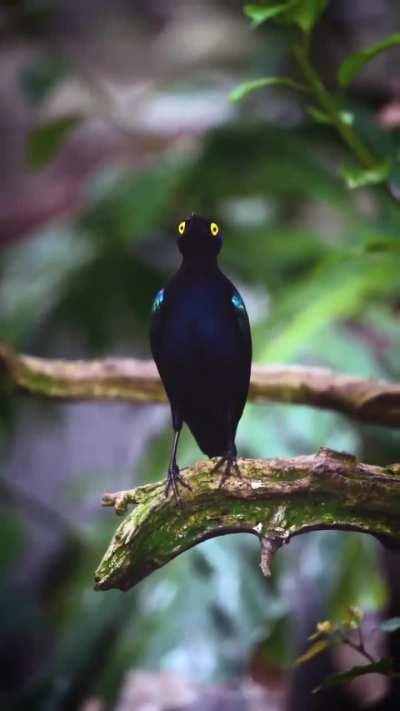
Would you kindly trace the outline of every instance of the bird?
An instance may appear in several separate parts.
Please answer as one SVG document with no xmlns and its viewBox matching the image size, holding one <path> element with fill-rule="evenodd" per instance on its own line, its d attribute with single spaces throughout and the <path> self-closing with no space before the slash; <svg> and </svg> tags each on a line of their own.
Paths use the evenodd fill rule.
<svg viewBox="0 0 400 711">
<path fill-rule="evenodd" d="M 234 471 L 240 476 L 235 441 L 236 432 L 248 395 L 252 353 L 252 345 L 249 319 L 243 299 L 234 285 L 219 268 L 218 255 L 222 246 L 222 231 L 218 222 L 193 214 L 180 222 L 177 231 L 177 245 L 182 257 L 181 265 L 168 284 L 157 292 L 152 305 L 150 332 L 151 351 L 170 404 L 174 434 L 165 490 L 166 497 L 172 488 L 177 504 L 181 505 L 179 486 L 192 489 L 180 471 L 177 461 L 177 449 L 183 422 L 187 425 L 202 452 L 211 458 L 218 457 L 215 471 L 225 465 L 220 482 L 221 487 Z"/>
</svg>

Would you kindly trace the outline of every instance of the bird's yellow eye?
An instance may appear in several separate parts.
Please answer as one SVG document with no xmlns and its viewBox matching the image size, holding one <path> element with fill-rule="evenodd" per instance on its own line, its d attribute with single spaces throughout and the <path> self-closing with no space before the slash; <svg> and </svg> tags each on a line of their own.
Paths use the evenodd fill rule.
<svg viewBox="0 0 400 711">
<path fill-rule="evenodd" d="M 178 231 L 180 235 L 183 235 L 185 231 L 186 225 L 185 221 L 183 221 L 179 223 L 178 227 Z"/>
<path fill-rule="evenodd" d="M 212 236 L 215 237 L 218 235 L 219 231 L 219 226 L 214 222 L 213 221 L 210 225 L 210 231 Z"/>
</svg>

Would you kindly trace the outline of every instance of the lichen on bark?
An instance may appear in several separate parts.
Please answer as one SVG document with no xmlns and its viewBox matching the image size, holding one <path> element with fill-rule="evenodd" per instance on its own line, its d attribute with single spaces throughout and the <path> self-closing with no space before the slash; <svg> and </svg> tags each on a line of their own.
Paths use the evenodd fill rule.
<svg viewBox="0 0 400 711">
<path fill-rule="evenodd" d="M 113 507 L 122 514 L 131 503 L 135 507 L 120 524 L 96 572 L 96 590 L 118 588 L 125 591 L 182 552 L 208 538 L 236 532 L 247 532 L 257 536 L 261 544 L 261 568 L 267 575 L 275 551 L 295 535 L 318 529 L 343 529 L 370 533 L 394 544 L 400 544 L 400 465 L 381 467 L 363 464 L 350 455 L 322 448 L 317 454 L 286 459 L 254 460 L 238 460 L 242 477 L 232 477 L 220 488 L 212 460 L 201 461 L 184 472 L 193 489 L 182 491 L 183 506 L 179 509 L 172 495 L 165 497 L 164 482 L 143 486 L 132 490 L 103 496 L 103 505 Z"/>
</svg>

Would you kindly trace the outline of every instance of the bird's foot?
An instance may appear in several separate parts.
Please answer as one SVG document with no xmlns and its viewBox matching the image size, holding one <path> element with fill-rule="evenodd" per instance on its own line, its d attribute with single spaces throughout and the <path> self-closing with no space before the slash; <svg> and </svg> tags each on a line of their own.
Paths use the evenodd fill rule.
<svg viewBox="0 0 400 711">
<path fill-rule="evenodd" d="M 225 482 L 234 474 L 240 478 L 241 474 L 239 466 L 237 460 L 236 452 L 228 452 L 225 456 L 221 457 L 213 469 L 212 472 L 218 471 L 225 463 L 225 467 L 220 480 L 219 488 L 222 488 Z"/>
<path fill-rule="evenodd" d="M 182 503 L 179 491 L 179 484 L 185 488 L 192 490 L 191 486 L 181 474 L 178 465 L 175 463 L 170 466 L 168 470 L 167 478 L 167 482 L 165 488 L 165 496 L 167 497 L 172 488 L 177 504 L 182 507 Z"/>
</svg>

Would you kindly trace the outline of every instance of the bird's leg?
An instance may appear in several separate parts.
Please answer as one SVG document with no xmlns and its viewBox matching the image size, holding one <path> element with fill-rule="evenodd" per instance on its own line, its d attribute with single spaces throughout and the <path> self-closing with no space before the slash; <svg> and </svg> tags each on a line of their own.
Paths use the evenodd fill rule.
<svg viewBox="0 0 400 711">
<path fill-rule="evenodd" d="M 168 496 L 170 490 L 172 487 L 177 504 L 182 506 L 179 491 L 178 483 L 189 490 L 193 489 L 180 473 L 180 470 L 177 464 L 176 459 L 177 448 L 181 429 L 181 424 L 179 429 L 175 429 L 175 433 L 173 443 L 167 477 L 167 481 L 165 489 L 165 495 Z"/>
<path fill-rule="evenodd" d="M 221 457 L 215 466 L 212 471 L 218 471 L 225 463 L 225 467 L 220 480 L 219 488 L 222 488 L 225 482 L 232 474 L 233 469 L 236 476 L 240 477 L 241 475 L 240 469 L 237 462 L 237 451 L 234 442 L 231 442 L 224 456 Z"/>
<path fill-rule="evenodd" d="M 228 445 L 224 454 L 219 460 L 212 471 L 218 471 L 225 463 L 225 467 L 220 480 L 219 488 L 222 488 L 225 482 L 232 474 L 234 469 L 234 474 L 239 477 L 241 476 L 240 468 L 237 463 L 237 451 L 235 443 L 235 427 L 233 427 L 231 410 L 229 408 L 228 413 L 228 433 L 229 431 Z"/>
</svg>

